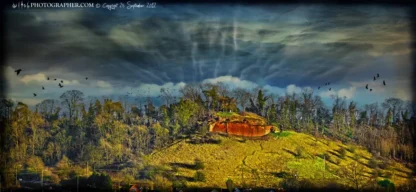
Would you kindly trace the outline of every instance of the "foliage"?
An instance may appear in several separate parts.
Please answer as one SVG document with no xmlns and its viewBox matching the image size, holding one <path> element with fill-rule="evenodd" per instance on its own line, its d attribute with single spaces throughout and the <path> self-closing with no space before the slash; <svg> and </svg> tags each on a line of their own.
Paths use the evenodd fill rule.
<svg viewBox="0 0 416 192">
<path fill-rule="evenodd" d="M 108 174 L 96 172 L 94 172 L 88 179 L 88 183 L 94 188 L 101 189 L 105 190 L 112 189 L 112 182 L 111 178 Z"/>
<path fill-rule="evenodd" d="M 205 174 L 203 172 L 199 171 L 197 171 L 194 176 L 194 180 L 200 182 L 205 182 L 206 181 Z"/>
<path fill-rule="evenodd" d="M 227 181 L 226 180 L 226 185 L 229 192 L 232 192 L 234 190 L 234 186 L 233 179 L 232 181 L 229 177 Z"/>
<path fill-rule="evenodd" d="M 390 180 L 386 179 L 385 179 L 380 181 L 379 180 L 378 184 L 385 189 L 386 189 L 387 192 L 393 192 L 395 188 L 394 182 L 393 184 Z"/>
<path fill-rule="evenodd" d="M 199 170 L 200 169 L 204 169 L 204 167 L 205 167 L 203 162 L 199 159 L 195 159 L 195 169 Z"/>
</svg>

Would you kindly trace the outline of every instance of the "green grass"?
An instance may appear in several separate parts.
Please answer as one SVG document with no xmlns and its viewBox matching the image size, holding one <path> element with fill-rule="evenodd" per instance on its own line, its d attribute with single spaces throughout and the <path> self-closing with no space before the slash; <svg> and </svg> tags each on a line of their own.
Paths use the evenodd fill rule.
<svg viewBox="0 0 416 192">
<path fill-rule="evenodd" d="M 308 179 L 320 185 L 325 184 L 323 178 L 335 180 L 340 183 L 346 183 L 348 180 L 339 174 L 339 170 L 343 167 L 355 162 L 365 165 L 363 173 L 368 177 L 375 170 L 368 166 L 368 159 L 374 158 L 367 150 L 362 147 L 354 145 L 345 145 L 340 142 L 320 138 L 316 138 L 310 135 L 296 132 L 285 131 L 281 134 L 277 133 L 265 140 L 253 140 L 247 139 L 246 142 L 240 142 L 241 138 L 232 136 L 226 137 L 218 135 L 214 135 L 214 139 L 222 139 L 221 144 L 191 144 L 184 141 L 178 143 L 162 151 L 148 156 L 149 164 L 159 166 L 165 166 L 172 170 L 171 163 L 194 164 L 194 159 L 200 159 L 204 165 L 203 173 L 205 176 L 205 182 L 197 181 L 186 181 L 187 187 L 221 187 L 225 188 L 227 179 L 231 178 L 237 186 L 241 186 L 244 182 L 252 187 L 268 186 L 270 187 L 278 185 L 283 179 L 278 177 L 279 173 L 292 173 L 296 172 L 300 177 Z M 407 173 L 412 171 L 401 164 L 396 162 L 393 162 L 380 171 L 386 176 L 379 177 L 378 180 L 387 179 L 393 182 L 397 186 L 407 181 Z M 194 178 L 197 170 L 184 167 L 177 167 L 177 175 L 188 178 Z M 338 152 L 341 148 L 345 149 L 343 159 Z M 321 158 L 322 154 L 327 154 L 326 162 Z M 296 155 L 300 148 L 302 151 L 302 156 Z M 353 148 L 355 150 L 347 150 Z"/>
<path fill-rule="evenodd" d="M 231 112 L 217 112 L 217 116 L 225 118 L 230 117 L 232 117 L 234 115 L 238 115 L 238 114 Z"/>
<path fill-rule="evenodd" d="M 291 131 L 283 131 L 282 133 L 278 132 L 274 133 L 271 133 L 269 134 L 277 138 L 286 137 L 290 136 L 292 133 Z"/>
</svg>

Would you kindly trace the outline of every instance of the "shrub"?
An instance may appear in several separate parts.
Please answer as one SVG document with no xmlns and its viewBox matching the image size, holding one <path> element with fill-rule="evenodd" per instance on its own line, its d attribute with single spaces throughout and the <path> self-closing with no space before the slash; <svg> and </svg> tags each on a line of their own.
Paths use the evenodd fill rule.
<svg viewBox="0 0 416 192">
<path fill-rule="evenodd" d="M 112 189 L 112 182 L 111 178 L 108 174 L 95 172 L 88 178 L 88 183 L 93 186 L 94 186 L 99 189 Z"/>
<path fill-rule="evenodd" d="M 155 175 L 154 179 L 153 180 L 154 184 L 154 188 L 157 190 L 162 191 L 169 191 L 173 188 L 171 188 L 173 184 L 166 178 L 160 175 Z"/>
<path fill-rule="evenodd" d="M 349 152 L 354 153 L 355 153 L 356 147 L 352 145 L 349 145 L 347 149 Z"/>
<path fill-rule="evenodd" d="M 204 169 L 204 163 L 199 159 L 195 159 L 195 166 L 194 164 L 195 168 L 195 169 L 200 170 L 200 169 Z"/>
<path fill-rule="evenodd" d="M 334 164 L 339 165 L 341 162 L 341 160 L 337 158 L 336 159 L 334 163 Z"/>
<path fill-rule="evenodd" d="M 177 180 L 173 181 L 173 187 L 176 188 L 186 188 L 187 187 L 186 184 L 184 180 Z"/>
<path fill-rule="evenodd" d="M 389 180 L 388 179 L 384 179 L 384 180 L 378 182 L 378 184 L 382 187 L 386 189 L 386 191 L 390 192 L 394 191 L 395 186 L 394 183 L 393 183 Z"/>
<path fill-rule="evenodd" d="M 289 177 L 291 178 L 286 178 L 281 181 L 280 186 L 284 188 L 285 189 L 287 189 L 291 190 L 291 189 L 295 190 L 299 188 L 300 184 L 298 180 L 294 177 Z"/>
<path fill-rule="evenodd" d="M 201 182 L 205 182 L 205 178 L 206 180 L 205 175 L 203 172 L 199 171 L 197 171 L 194 176 L 194 180 L 197 181 Z"/>
<path fill-rule="evenodd" d="M 234 183 L 233 182 L 229 177 L 227 181 L 226 180 L 226 185 L 229 192 L 232 192 L 234 189 Z"/>
<path fill-rule="evenodd" d="M 373 169 L 377 168 L 378 167 L 378 163 L 377 163 L 376 159 L 372 158 L 368 161 L 368 166 Z"/>
<path fill-rule="evenodd" d="M 306 157 L 307 156 L 306 152 L 303 147 L 299 146 L 297 146 L 296 149 L 296 156 L 302 158 Z"/>
<path fill-rule="evenodd" d="M 324 153 L 318 156 L 321 158 L 327 160 L 325 161 L 330 161 L 330 157 L 328 153 L 324 152 L 326 153 Z"/>
<path fill-rule="evenodd" d="M 379 164 L 378 165 L 379 168 L 382 169 L 386 169 L 389 165 L 388 161 L 384 160 L 386 161 L 383 161 Z"/>
<path fill-rule="evenodd" d="M 344 159 L 345 159 L 346 154 L 346 150 L 344 148 L 340 148 L 339 153 L 341 158 Z"/>
</svg>

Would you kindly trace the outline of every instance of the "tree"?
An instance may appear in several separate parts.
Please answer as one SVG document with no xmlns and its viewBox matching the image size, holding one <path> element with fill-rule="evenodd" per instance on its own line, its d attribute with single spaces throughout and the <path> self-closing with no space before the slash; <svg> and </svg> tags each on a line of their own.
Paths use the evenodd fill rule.
<svg viewBox="0 0 416 192">
<path fill-rule="evenodd" d="M 37 106 L 37 107 L 42 115 L 47 121 L 51 121 L 56 119 L 59 117 L 55 117 L 54 114 L 55 111 L 58 106 L 59 108 L 59 101 L 57 100 L 51 99 L 48 99 L 44 100 L 40 103 Z"/>
<path fill-rule="evenodd" d="M 73 121 L 73 117 L 83 99 L 84 94 L 80 91 L 76 90 L 71 90 L 64 92 L 60 97 L 60 98 L 62 101 L 62 105 L 68 110 L 69 114 L 69 119 Z"/>
<path fill-rule="evenodd" d="M 173 103 L 174 97 L 171 91 L 169 90 L 171 89 L 165 88 L 161 88 L 160 90 L 161 96 L 165 101 L 166 102 L 166 106 L 170 106 L 171 103 Z"/>
<path fill-rule="evenodd" d="M 351 185 L 355 186 L 354 187 L 357 191 L 361 189 L 363 186 L 364 185 L 366 176 L 364 174 L 363 176 L 364 169 L 365 170 L 364 166 L 359 163 L 356 161 L 353 162 L 348 164 L 348 165 L 341 167 L 340 171 L 343 177 L 347 179 Z"/>
<path fill-rule="evenodd" d="M 399 113 L 402 109 L 404 103 L 401 99 L 395 98 L 389 98 L 384 101 L 382 105 L 384 109 L 392 109 L 392 117 L 394 121 L 395 119 L 400 117 L 400 113 Z"/>
<path fill-rule="evenodd" d="M 236 99 L 238 104 L 240 105 L 244 113 L 246 109 L 246 107 L 249 102 L 250 96 L 251 98 L 250 92 L 242 88 L 237 88 L 233 90 L 233 95 Z"/>
<path fill-rule="evenodd" d="M 257 96 L 257 104 L 259 115 L 264 115 L 264 110 L 266 102 L 269 98 L 268 96 L 264 96 L 264 94 L 262 90 L 260 89 Z"/>
</svg>

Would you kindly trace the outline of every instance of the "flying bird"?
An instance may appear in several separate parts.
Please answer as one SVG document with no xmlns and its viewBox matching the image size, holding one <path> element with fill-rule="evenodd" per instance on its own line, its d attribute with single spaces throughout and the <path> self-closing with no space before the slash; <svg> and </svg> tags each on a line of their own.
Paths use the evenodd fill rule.
<svg viewBox="0 0 416 192">
<path fill-rule="evenodd" d="M 23 69 L 18 69 L 14 71 L 17 73 L 18 76 L 22 70 Z"/>
<path fill-rule="evenodd" d="M 62 88 L 63 86 L 63 84 L 62 86 L 59 82 L 59 87 Z"/>
<path fill-rule="evenodd" d="M 331 88 L 329 88 L 329 91 L 331 91 Z"/>
<path fill-rule="evenodd" d="M 373 81 L 377 80 L 376 79 L 375 75 L 373 78 L 374 80 Z"/>
<path fill-rule="evenodd" d="M 48 78 L 47 76 L 47 80 L 50 80 L 49 76 Z"/>
<path fill-rule="evenodd" d="M 35 93 L 33 93 L 34 97 L 36 97 L 38 95 Z"/>
<path fill-rule="evenodd" d="M 45 89 L 42 85 L 42 89 L 45 90 Z"/>
<path fill-rule="evenodd" d="M 63 80 L 61 80 L 61 83 L 63 83 Z"/>
<path fill-rule="evenodd" d="M 370 93 L 372 90 L 373 89 L 370 89 Z"/>
<path fill-rule="evenodd" d="M 56 81 L 58 79 L 55 78 L 54 80 Z"/>
<path fill-rule="evenodd" d="M 84 78 L 87 80 L 88 80 L 88 77 Z"/>
<path fill-rule="evenodd" d="M 377 78 L 379 78 L 379 73 L 377 73 Z"/>
<path fill-rule="evenodd" d="M 368 83 L 365 88 L 368 89 Z"/>
<path fill-rule="evenodd" d="M 384 79 L 383 82 L 384 87 L 386 84 Z"/>
</svg>

